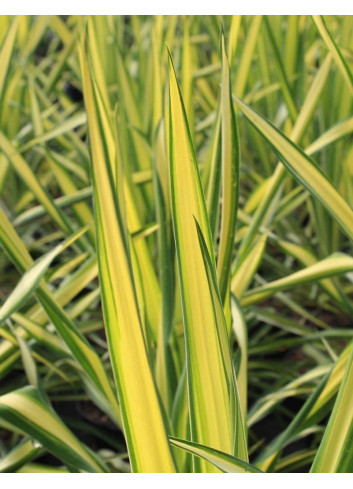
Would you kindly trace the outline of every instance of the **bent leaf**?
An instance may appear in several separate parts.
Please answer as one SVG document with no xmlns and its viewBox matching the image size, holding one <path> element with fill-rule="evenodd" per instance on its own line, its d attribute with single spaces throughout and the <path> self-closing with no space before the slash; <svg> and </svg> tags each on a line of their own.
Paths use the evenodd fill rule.
<svg viewBox="0 0 353 489">
<path fill-rule="evenodd" d="M 88 226 L 79 231 L 39 259 L 26 271 L 13 291 L 2 306 L 0 310 L 0 323 L 5 321 L 10 315 L 18 309 L 35 290 L 54 259 L 63 251 L 88 230 Z"/>
<path fill-rule="evenodd" d="M 353 270 L 353 258 L 350 257 L 342 253 L 336 253 L 331 256 L 323 260 L 281 279 L 268 283 L 261 287 L 255 288 L 245 294 L 240 303 L 245 307 L 258 302 L 267 298 L 279 291 L 283 291 L 288 288 L 311 281 L 318 280 L 334 275 L 348 272 Z"/>
<path fill-rule="evenodd" d="M 225 473 L 262 473 L 262 471 L 255 466 L 242 460 L 215 449 L 199 444 L 193 442 L 170 437 L 170 440 L 173 445 L 189 452 L 208 461 Z"/>
<path fill-rule="evenodd" d="M 309 190 L 323 205 L 332 216 L 338 223 L 344 232 L 353 240 L 353 211 L 315 162 L 308 157 L 303 151 L 257 112 L 238 99 L 236 99 L 238 105 L 244 114 L 254 127 L 259 131 L 272 147 L 286 167 L 292 174 L 296 180 Z"/>
<path fill-rule="evenodd" d="M 0 415 L 6 422 L 34 438 L 52 453 L 65 463 L 79 470 L 89 472 L 106 472 L 107 470 L 103 462 L 79 441 L 62 422 L 53 410 L 43 402 L 40 395 L 36 389 L 32 387 L 26 387 L 21 389 L 4 395 L 0 397 Z"/>
</svg>

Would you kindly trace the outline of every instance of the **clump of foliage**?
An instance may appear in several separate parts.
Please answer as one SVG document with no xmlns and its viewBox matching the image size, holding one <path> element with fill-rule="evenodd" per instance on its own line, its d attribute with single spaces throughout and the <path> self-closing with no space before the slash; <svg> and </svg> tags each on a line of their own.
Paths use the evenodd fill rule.
<svg viewBox="0 0 353 489">
<path fill-rule="evenodd" d="M 262 16 L 185 17 L 71 16 L 0 17 L 0 277 L 0 470 L 7 472 L 294 472 L 349 472 L 353 470 L 353 361 L 352 357 L 353 221 L 352 17 Z"/>
</svg>

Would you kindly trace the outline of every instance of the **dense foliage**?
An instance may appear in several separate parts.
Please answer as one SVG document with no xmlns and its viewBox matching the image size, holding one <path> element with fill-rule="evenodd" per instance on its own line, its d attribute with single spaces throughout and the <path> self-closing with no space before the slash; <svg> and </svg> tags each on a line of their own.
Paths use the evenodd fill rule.
<svg viewBox="0 0 353 489">
<path fill-rule="evenodd" d="M 1 16 L 0 27 L 0 472 L 294 472 L 353 472 L 353 359 L 352 355 L 353 121 L 353 17 L 287 16 L 146 16 Z"/>
</svg>

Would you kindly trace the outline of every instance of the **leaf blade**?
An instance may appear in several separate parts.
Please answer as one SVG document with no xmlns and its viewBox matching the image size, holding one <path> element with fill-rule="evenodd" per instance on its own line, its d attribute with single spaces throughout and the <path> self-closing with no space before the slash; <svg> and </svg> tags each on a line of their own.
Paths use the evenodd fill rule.
<svg viewBox="0 0 353 489">
<path fill-rule="evenodd" d="M 294 177 L 316 197 L 336 220 L 344 232 L 353 240 L 353 211 L 330 182 L 326 176 L 313 160 L 312 160 L 297 146 L 282 133 L 253 109 L 237 99 L 237 104 L 251 124 L 259 131 L 277 153 L 287 169 L 291 172 Z"/>
<path fill-rule="evenodd" d="M 170 172 L 173 222 L 183 309 L 188 370 L 191 429 L 193 440 L 222 450 L 232 454 L 233 436 L 231 425 L 230 401 L 228 388 L 232 373 L 224 363 L 224 339 L 228 334 L 222 330 L 226 324 L 217 324 L 217 315 L 213 305 L 213 300 L 201 245 L 203 243 L 208 256 L 210 274 L 215 276 L 216 270 L 211 237 L 205 202 L 188 124 L 172 61 L 170 56 L 169 61 L 170 118 L 169 125 Z M 203 469 L 207 471 L 215 469 L 208 464 L 203 464 Z M 218 416 L 219 409 L 224 413 L 223 417 Z M 219 294 L 217 285 L 214 294 Z M 198 242 L 201 234 L 202 240 Z"/>
<path fill-rule="evenodd" d="M 118 204 L 112 172 L 112 168 L 115 164 L 115 145 L 111 142 L 109 128 L 109 118 L 98 88 L 95 84 L 90 73 L 84 39 L 80 51 L 80 57 L 85 101 L 88 118 L 95 207 L 100 281 L 102 290 L 103 310 L 113 371 L 120 401 L 124 429 L 133 471 L 144 472 L 174 472 L 175 468 L 170 449 L 160 405 L 150 367 L 143 335 L 141 322 L 136 300 L 136 292 L 132 272 L 132 265 L 126 231 L 125 218 Z M 117 167 L 116 182 L 122 182 L 121 168 Z M 102 127 L 107 129 L 107 136 L 103 134 Z"/>
</svg>

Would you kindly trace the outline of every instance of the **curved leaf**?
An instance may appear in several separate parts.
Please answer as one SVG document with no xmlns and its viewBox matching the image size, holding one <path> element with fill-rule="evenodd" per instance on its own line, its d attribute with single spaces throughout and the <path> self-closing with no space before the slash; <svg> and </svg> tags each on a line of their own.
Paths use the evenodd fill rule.
<svg viewBox="0 0 353 489">
<path fill-rule="evenodd" d="M 170 437 L 170 440 L 173 445 L 189 452 L 208 461 L 225 473 L 262 473 L 262 471 L 255 466 L 238 458 L 225 453 L 197 443 L 176 438 Z"/>
<path fill-rule="evenodd" d="M 80 470 L 88 472 L 106 472 L 108 468 L 79 441 L 62 422 L 52 409 L 44 403 L 38 391 L 32 387 L 26 387 L 19 390 L 0 396 L 0 415 L 2 419 L 14 426 L 18 429 L 34 438 L 63 462 Z"/>
<path fill-rule="evenodd" d="M 237 103 L 244 114 L 254 127 L 259 131 L 272 147 L 286 167 L 292 174 L 296 180 L 309 190 L 314 196 L 318 198 L 323 205 L 338 223 L 346 234 L 353 240 L 353 211 L 315 162 L 308 157 L 303 151 L 256 111 L 237 99 Z"/>
</svg>

